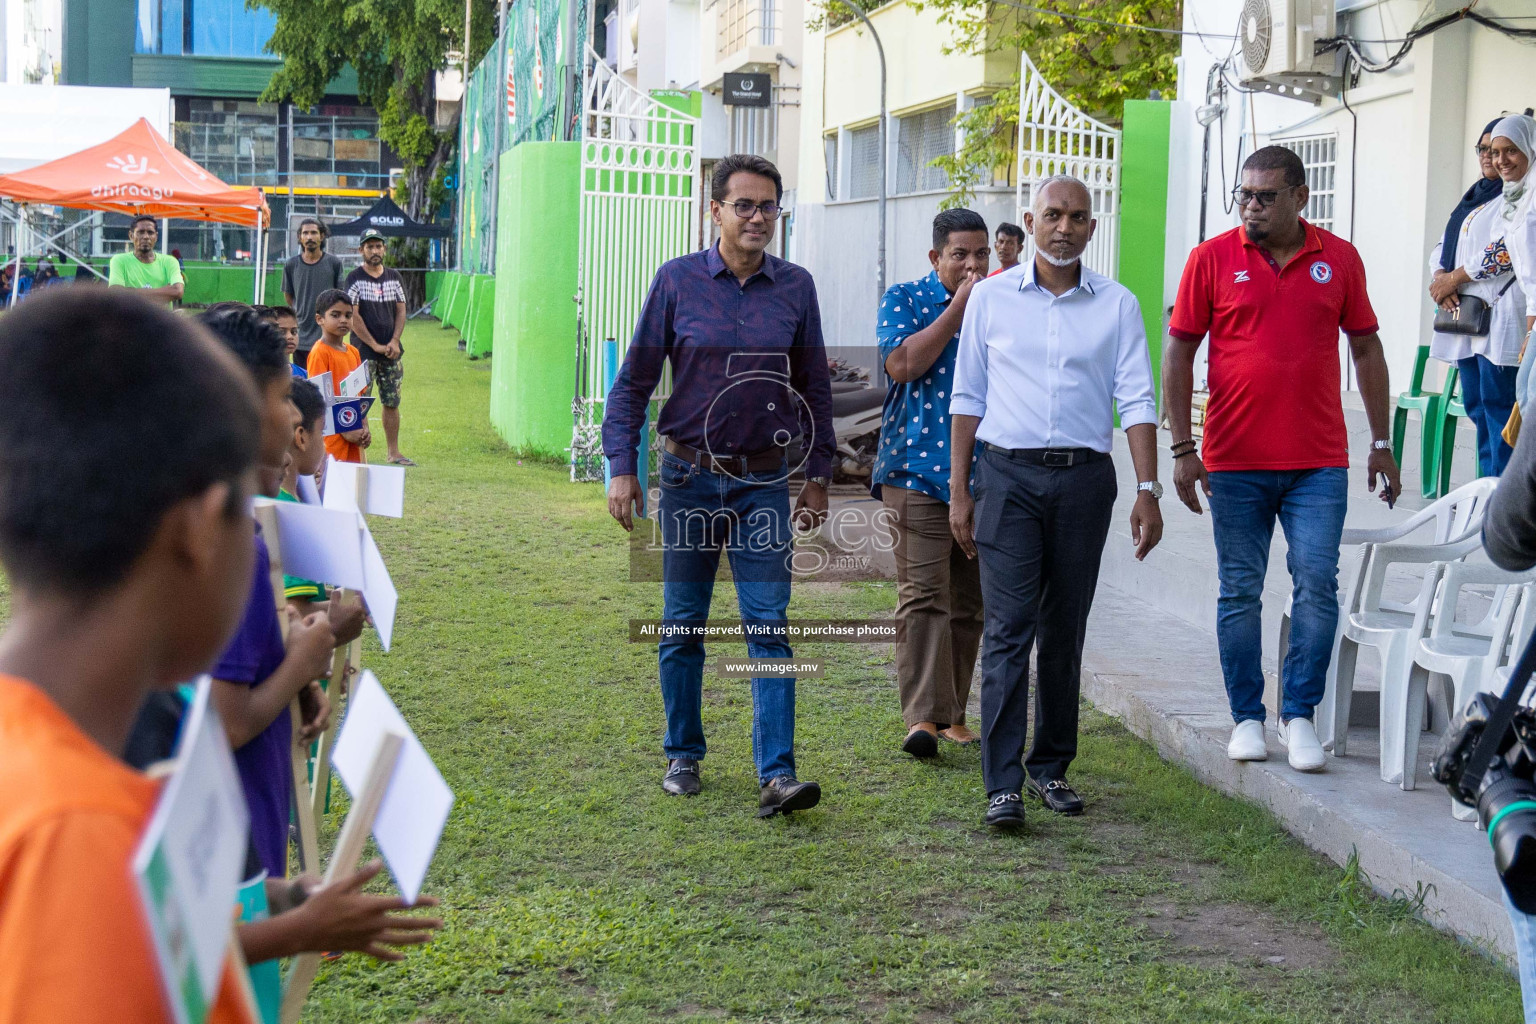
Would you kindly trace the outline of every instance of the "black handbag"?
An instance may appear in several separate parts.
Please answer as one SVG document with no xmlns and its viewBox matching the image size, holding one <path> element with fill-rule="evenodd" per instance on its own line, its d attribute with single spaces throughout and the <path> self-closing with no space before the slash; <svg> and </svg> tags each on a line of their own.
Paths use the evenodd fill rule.
<svg viewBox="0 0 1536 1024">
<path fill-rule="evenodd" d="M 1434 331 L 1441 333 L 1470 336 L 1487 336 L 1491 329 L 1491 313 L 1493 303 L 1487 302 L 1475 296 L 1463 294 L 1459 296 L 1459 305 L 1452 310 L 1438 309 L 1433 326 Z M 1492 300 L 1496 303 L 1516 281 L 1512 273 L 1511 278 Z"/>
</svg>

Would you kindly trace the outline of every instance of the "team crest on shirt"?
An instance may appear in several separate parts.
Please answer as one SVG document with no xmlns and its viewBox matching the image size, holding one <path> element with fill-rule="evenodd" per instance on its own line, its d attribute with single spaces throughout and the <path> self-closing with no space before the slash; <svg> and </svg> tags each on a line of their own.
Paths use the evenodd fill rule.
<svg viewBox="0 0 1536 1024">
<path fill-rule="evenodd" d="M 1310 268 L 1310 275 L 1314 281 L 1320 284 L 1326 284 L 1332 279 L 1332 268 L 1327 262 L 1321 261 L 1317 261 L 1312 264 Z"/>
</svg>

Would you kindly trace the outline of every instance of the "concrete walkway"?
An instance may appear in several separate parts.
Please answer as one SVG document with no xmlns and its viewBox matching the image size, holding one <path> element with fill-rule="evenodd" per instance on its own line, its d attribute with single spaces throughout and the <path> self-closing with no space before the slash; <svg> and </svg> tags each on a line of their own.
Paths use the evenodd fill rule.
<svg viewBox="0 0 1536 1024">
<path fill-rule="evenodd" d="M 1170 487 L 1163 501 L 1165 538 L 1144 564 L 1134 561 L 1126 523 L 1134 493 L 1134 475 L 1122 436 L 1117 439 L 1120 496 L 1086 644 L 1083 695 L 1209 785 L 1263 804 L 1307 845 L 1342 865 L 1354 851 L 1374 887 L 1384 895 L 1423 896 L 1426 919 L 1439 928 L 1513 959 L 1512 937 L 1485 833 L 1450 816 L 1449 797 L 1421 768 L 1415 792 L 1379 780 L 1374 702 L 1357 699 L 1348 757 L 1330 759 L 1326 771 L 1311 776 L 1291 771 L 1269 722 L 1270 761 L 1253 764 L 1232 763 L 1224 754 L 1231 727 L 1214 634 L 1217 582 L 1209 513 L 1198 518 L 1180 504 Z M 1352 467 L 1349 526 L 1382 526 L 1428 504 L 1418 496 L 1418 465 L 1410 456 L 1403 476 L 1407 498 L 1391 511 L 1365 491 L 1363 466 Z M 1283 538 L 1277 528 L 1264 598 L 1265 671 L 1273 676 L 1279 618 L 1290 588 Z M 1470 427 L 1463 426 L 1453 485 L 1471 477 Z M 1370 438 L 1357 404 L 1349 413 L 1353 452 L 1364 451 Z M 1420 745 L 1421 762 L 1431 758 L 1439 737 L 1426 734 Z M 1166 432 L 1161 435 L 1161 477 L 1169 481 Z M 1361 668 L 1375 671 L 1369 656 L 1361 655 Z M 1407 447 L 1416 446 L 1415 423 Z M 1363 671 L 1361 684 L 1375 687 Z"/>
</svg>

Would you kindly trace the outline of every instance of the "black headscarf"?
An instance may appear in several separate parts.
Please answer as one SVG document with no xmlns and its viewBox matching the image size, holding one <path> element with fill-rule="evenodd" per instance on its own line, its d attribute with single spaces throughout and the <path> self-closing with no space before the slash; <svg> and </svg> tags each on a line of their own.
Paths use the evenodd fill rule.
<svg viewBox="0 0 1536 1024">
<path fill-rule="evenodd" d="M 1441 267 L 1448 272 L 1456 267 L 1456 249 L 1460 229 L 1466 217 L 1477 208 L 1501 194 L 1503 183 L 1499 178 L 1489 179 L 1481 176 L 1477 182 L 1468 189 L 1450 215 L 1444 234 L 1441 251 Z M 1503 118 L 1499 117 L 1490 122 L 1478 137 L 1479 143 L 1483 136 L 1489 134 Z"/>
</svg>

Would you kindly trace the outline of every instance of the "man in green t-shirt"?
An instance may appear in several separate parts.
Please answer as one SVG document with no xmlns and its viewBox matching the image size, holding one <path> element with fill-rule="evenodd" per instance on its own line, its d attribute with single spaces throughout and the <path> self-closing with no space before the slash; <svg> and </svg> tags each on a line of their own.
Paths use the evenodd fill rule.
<svg viewBox="0 0 1536 1024">
<path fill-rule="evenodd" d="M 109 265 L 109 285 L 140 290 L 150 299 L 166 301 L 167 305 L 181 299 L 184 291 L 184 281 L 179 262 L 175 257 L 154 251 L 158 240 L 158 227 L 156 219 L 145 214 L 134 218 L 130 224 L 131 251 L 113 256 Z"/>
</svg>

